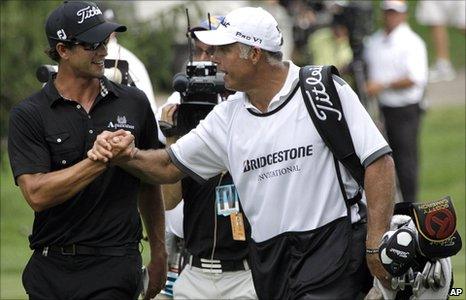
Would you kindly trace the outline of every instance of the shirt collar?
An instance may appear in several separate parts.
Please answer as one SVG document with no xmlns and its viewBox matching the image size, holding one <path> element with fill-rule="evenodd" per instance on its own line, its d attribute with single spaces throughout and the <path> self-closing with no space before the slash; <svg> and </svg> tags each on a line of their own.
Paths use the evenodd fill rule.
<svg viewBox="0 0 466 300">
<path fill-rule="evenodd" d="M 294 64 L 293 62 L 289 61 L 283 61 L 288 67 L 288 73 L 284 83 L 280 91 L 273 97 L 268 106 L 267 113 L 275 109 L 281 105 L 289 96 L 292 92 L 294 88 L 299 80 L 299 67 Z M 247 95 L 243 92 L 245 101 L 244 104 L 246 109 L 251 109 L 256 112 L 263 113 L 251 103 Z"/>
<path fill-rule="evenodd" d="M 53 76 L 45 85 L 43 88 L 44 91 L 49 100 L 50 106 L 51 106 L 59 100 L 63 99 L 64 100 L 65 100 L 59 93 L 54 84 L 55 76 Z M 115 85 L 109 82 L 109 81 L 105 76 L 100 79 L 100 81 L 101 91 L 97 98 L 104 98 L 110 93 L 114 95 L 116 99 L 117 98 L 119 97 L 119 92 L 115 89 Z M 114 97 L 110 97 L 108 98 L 112 98 Z"/>
<path fill-rule="evenodd" d="M 387 40 L 391 40 L 401 35 L 408 30 L 409 30 L 409 27 L 407 23 L 403 22 L 393 29 L 388 35 L 386 34 L 384 34 L 384 35 Z"/>
</svg>

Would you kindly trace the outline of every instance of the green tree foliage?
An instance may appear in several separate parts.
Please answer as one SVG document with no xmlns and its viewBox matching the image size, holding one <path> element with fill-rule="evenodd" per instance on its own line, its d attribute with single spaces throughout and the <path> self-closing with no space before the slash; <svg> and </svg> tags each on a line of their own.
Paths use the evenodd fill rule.
<svg viewBox="0 0 466 300">
<path fill-rule="evenodd" d="M 128 32 L 119 35 L 118 39 L 119 43 L 133 52 L 145 65 L 155 89 L 155 94 L 162 90 L 167 91 L 171 91 L 171 80 L 173 75 L 172 68 L 172 63 L 175 53 L 172 51 L 173 37 L 176 31 L 172 25 L 166 22 L 167 16 L 162 16 L 158 17 L 159 25 L 155 26 L 149 22 L 141 22 L 137 20 L 129 21 L 122 21 L 123 24 L 127 24 L 128 28 Z"/>
<path fill-rule="evenodd" d="M 35 73 L 38 66 L 53 63 L 44 52 L 48 45 L 45 34 L 45 21 L 47 16 L 61 1 L 18 1 L 10 0 L 8 1 L 1 1 L 0 6 L 1 13 L 0 64 L 0 76 L 1 80 L 0 97 L 1 128 L 0 133 L 2 137 L 6 136 L 7 131 L 8 113 L 12 106 L 40 88 L 40 84 L 36 78 Z"/>
<path fill-rule="evenodd" d="M 174 6 L 170 9 L 166 11 L 162 11 L 154 14 L 152 19 L 148 21 L 138 19 L 135 14 L 128 5 L 118 1 L 109 1 L 107 5 L 112 7 L 116 13 L 117 21 L 128 26 L 128 32 L 122 34 L 117 37 L 120 44 L 129 49 L 144 63 L 147 69 L 156 93 L 172 91 L 172 78 L 174 74 L 181 71 L 179 63 L 180 58 L 184 59 L 188 57 L 185 35 L 187 25 L 185 8 L 189 6 L 191 21 L 191 26 L 197 24 L 201 19 L 205 18 L 205 12 L 200 9 L 198 1 L 187 1 Z M 153 1 L 155 6 L 158 1 Z"/>
</svg>

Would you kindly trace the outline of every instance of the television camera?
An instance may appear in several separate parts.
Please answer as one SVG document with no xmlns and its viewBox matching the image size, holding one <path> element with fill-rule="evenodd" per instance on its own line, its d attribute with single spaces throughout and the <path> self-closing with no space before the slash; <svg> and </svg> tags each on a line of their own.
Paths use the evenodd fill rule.
<svg viewBox="0 0 466 300">
<path fill-rule="evenodd" d="M 173 78 L 173 86 L 174 90 L 180 93 L 181 99 L 180 103 L 174 116 L 173 125 L 163 122 L 159 123 L 161 129 L 166 137 L 173 136 L 182 136 L 197 126 L 200 121 L 205 118 L 208 114 L 223 96 L 227 95 L 229 91 L 224 87 L 223 74 L 218 72 L 216 64 L 210 61 L 193 61 L 192 31 L 190 27 L 188 9 L 186 9 L 187 21 L 188 25 L 186 35 L 188 42 L 189 60 L 186 67 L 186 74 L 178 73 Z M 210 18 L 210 14 L 208 14 L 209 27 L 211 30 Z"/>
<path fill-rule="evenodd" d="M 134 82 L 129 73 L 129 66 L 127 60 L 122 60 L 106 59 L 104 62 L 105 71 L 104 69 L 104 76 L 113 82 L 129 86 L 135 86 Z M 36 71 L 36 77 L 39 82 L 44 83 L 48 82 L 58 71 L 58 65 L 41 65 Z"/>
</svg>

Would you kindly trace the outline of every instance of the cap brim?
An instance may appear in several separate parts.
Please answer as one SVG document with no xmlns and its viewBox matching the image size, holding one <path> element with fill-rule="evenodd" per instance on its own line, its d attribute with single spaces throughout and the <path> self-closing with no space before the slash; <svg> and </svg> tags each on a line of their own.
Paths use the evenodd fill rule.
<svg viewBox="0 0 466 300">
<path fill-rule="evenodd" d="M 382 10 L 386 11 L 390 11 L 388 10 L 394 11 L 400 13 L 405 13 L 408 11 L 399 9 L 391 8 L 385 8 Z"/>
<path fill-rule="evenodd" d="M 204 31 L 209 29 L 207 28 L 205 28 L 201 26 L 195 26 L 197 27 L 190 28 L 190 32 L 199 31 Z"/>
<path fill-rule="evenodd" d="M 210 45 L 217 46 L 231 44 L 237 42 L 237 40 L 232 37 L 231 34 L 226 31 L 218 29 L 216 30 L 196 31 L 194 33 L 199 40 L 205 44 Z"/>
<path fill-rule="evenodd" d="M 382 10 L 391 10 L 395 11 L 399 13 L 406 13 L 407 11 L 407 7 L 403 5 L 389 4 L 384 4 L 386 3 L 382 4 Z"/>
<path fill-rule="evenodd" d="M 95 43 L 100 42 L 104 40 L 113 32 L 124 32 L 127 30 L 126 26 L 110 22 L 104 22 L 93 27 L 85 32 L 80 34 L 75 37 L 78 41 L 89 43 Z"/>
</svg>

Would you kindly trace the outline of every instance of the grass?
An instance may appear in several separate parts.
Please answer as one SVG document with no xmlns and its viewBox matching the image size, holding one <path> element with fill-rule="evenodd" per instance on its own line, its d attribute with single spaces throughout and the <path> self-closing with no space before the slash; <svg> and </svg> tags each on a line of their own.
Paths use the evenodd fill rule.
<svg viewBox="0 0 466 300">
<path fill-rule="evenodd" d="M 420 197 L 424 200 L 435 200 L 447 194 L 453 197 L 458 218 L 458 229 L 464 240 L 465 236 L 465 105 L 453 107 L 432 109 L 425 116 L 422 130 L 421 147 L 421 177 L 420 181 L 421 189 Z M 4 164 L 1 168 L 1 256 L 1 287 L 0 299 L 26 299 L 21 282 L 21 273 L 31 253 L 28 247 L 27 235 L 32 225 L 33 213 L 22 197 L 20 191 L 14 185 L 6 159 L 6 155 L 2 155 Z M 465 251 L 463 250 L 453 258 L 453 263 L 455 275 L 455 287 L 465 289 Z M 452 299 L 464 299 L 464 294 L 460 297 L 452 297 Z M 147 261 L 147 251 L 144 259 Z"/>
<path fill-rule="evenodd" d="M 461 106 L 445 108 L 428 111 L 423 125 L 421 137 L 421 161 L 420 198 L 426 201 L 439 199 L 444 195 L 451 195 L 455 206 L 457 217 L 457 228 L 463 240 L 463 244 L 466 243 L 465 212 L 465 105 Z M 465 289 L 466 285 L 465 270 L 465 245 L 459 254 L 453 257 L 452 261 L 454 272 L 455 287 L 463 289 L 463 294 L 459 297 L 452 296 L 451 299 L 465 299 Z"/>
</svg>

